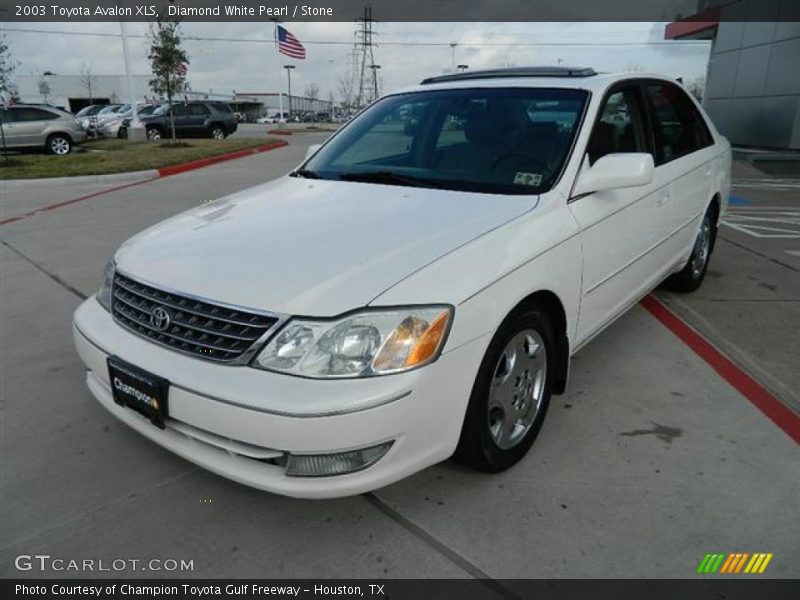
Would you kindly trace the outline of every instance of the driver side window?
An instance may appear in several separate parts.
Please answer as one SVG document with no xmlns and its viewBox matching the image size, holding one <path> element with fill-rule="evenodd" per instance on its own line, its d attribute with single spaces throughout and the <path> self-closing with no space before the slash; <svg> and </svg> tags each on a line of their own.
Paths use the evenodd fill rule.
<svg viewBox="0 0 800 600">
<path fill-rule="evenodd" d="M 637 93 L 634 88 L 625 88 L 609 95 L 602 108 L 592 133 L 587 149 L 590 164 L 594 164 L 600 158 L 606 155 L 615 153 L 648 152 L 642 125 L 641 113 Z"/>
</svg>

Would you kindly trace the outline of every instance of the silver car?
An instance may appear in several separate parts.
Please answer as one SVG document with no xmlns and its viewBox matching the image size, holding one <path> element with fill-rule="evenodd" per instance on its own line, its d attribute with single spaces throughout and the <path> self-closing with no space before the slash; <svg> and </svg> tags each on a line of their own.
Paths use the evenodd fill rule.
<svg viewBox="0 0 800 600">
<path fill-rule="evenodd" d="M 4 109 L 0 109 L 0 122 L 2 122 L 2 136 L 0 142 L 4 148 L 12 148 L 43 147 L 47 153 L 59 155 L 69 154 L 74 146 L 85 141 L 87 137 L 87 133 L 74 116 L 57 108 L 47 106 L 17 105 Z"/>
</svg>

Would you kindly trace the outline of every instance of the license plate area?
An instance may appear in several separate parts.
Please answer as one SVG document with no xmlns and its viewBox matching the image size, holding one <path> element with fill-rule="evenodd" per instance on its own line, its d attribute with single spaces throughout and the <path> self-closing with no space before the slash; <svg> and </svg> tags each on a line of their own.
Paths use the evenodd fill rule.
<svg viewBox="0 0 800 600">
<path fill-rule="evenodd" d="M 168 414 L 168 399 L 169 383 L 167 379 L 153 374 L 145 370 L 130 364 L 115 356 L 110 356 L 107 360 L 110 384 L 114 401 L 118 404 L 133 409 L 148 418 L 153 424 L 162 429 L 165 427 L 165 420 Z"/>
</svg>

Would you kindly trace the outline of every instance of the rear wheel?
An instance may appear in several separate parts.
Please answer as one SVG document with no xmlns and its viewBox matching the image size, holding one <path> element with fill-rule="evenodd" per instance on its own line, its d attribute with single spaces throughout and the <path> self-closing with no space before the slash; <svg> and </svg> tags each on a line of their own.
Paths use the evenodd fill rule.
<svg viewBox="0 0 800 600">
<path fill-rule="evenodd" d="M 62 134 L 54 134 L 49 136 L 46 142 L 46 151 L 51 154 L 60 155 L 66 155 L 70 153 L 72 149 L 72 142 L 68 135 Z"/>
<path fill-rule="evenodd" d="M 682 270 L 669 277 L 665 282 L 665 286 L 669 289 L 680 292 L 692 292 L 699 288 L 705 276 L 716 237 L 716 218 L 717 214 L 715 206 L 711 205 L 704 216 L 691 255 Z"/>
<path fill-rule="evenodd" d="M 533 307 L 507 319 L 495 335 L 482 361 L 473 389 L 455 457 L 458 461 L 481 471 L 498 472 L 509 468 L 521 459 L 531 447 L 543 423 L 550 400 L 555 363 L 554 329 L 546 313 L 537 307 Z"/>
</svg>

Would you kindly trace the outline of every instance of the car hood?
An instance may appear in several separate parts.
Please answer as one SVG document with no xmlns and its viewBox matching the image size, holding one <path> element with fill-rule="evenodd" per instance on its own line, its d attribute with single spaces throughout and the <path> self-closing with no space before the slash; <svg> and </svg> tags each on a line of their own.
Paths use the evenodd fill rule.
<svg viewBox="0 0 800 600">
<path fill-rule="evenodd" d="M 506 196 L 372 184 L 286 177 L 203 205 L 156 225 L 127 241 L 116 254 L 117 268 L 146 283 L 229 304 L 296 315 L 331 316 L 366 305 L 391 286 L 458 247 L 530 210 L 536 204 L 536 196 Z M 445 302 L 449 299 L 436 297 L 430 302 Z"/>
</svg>

